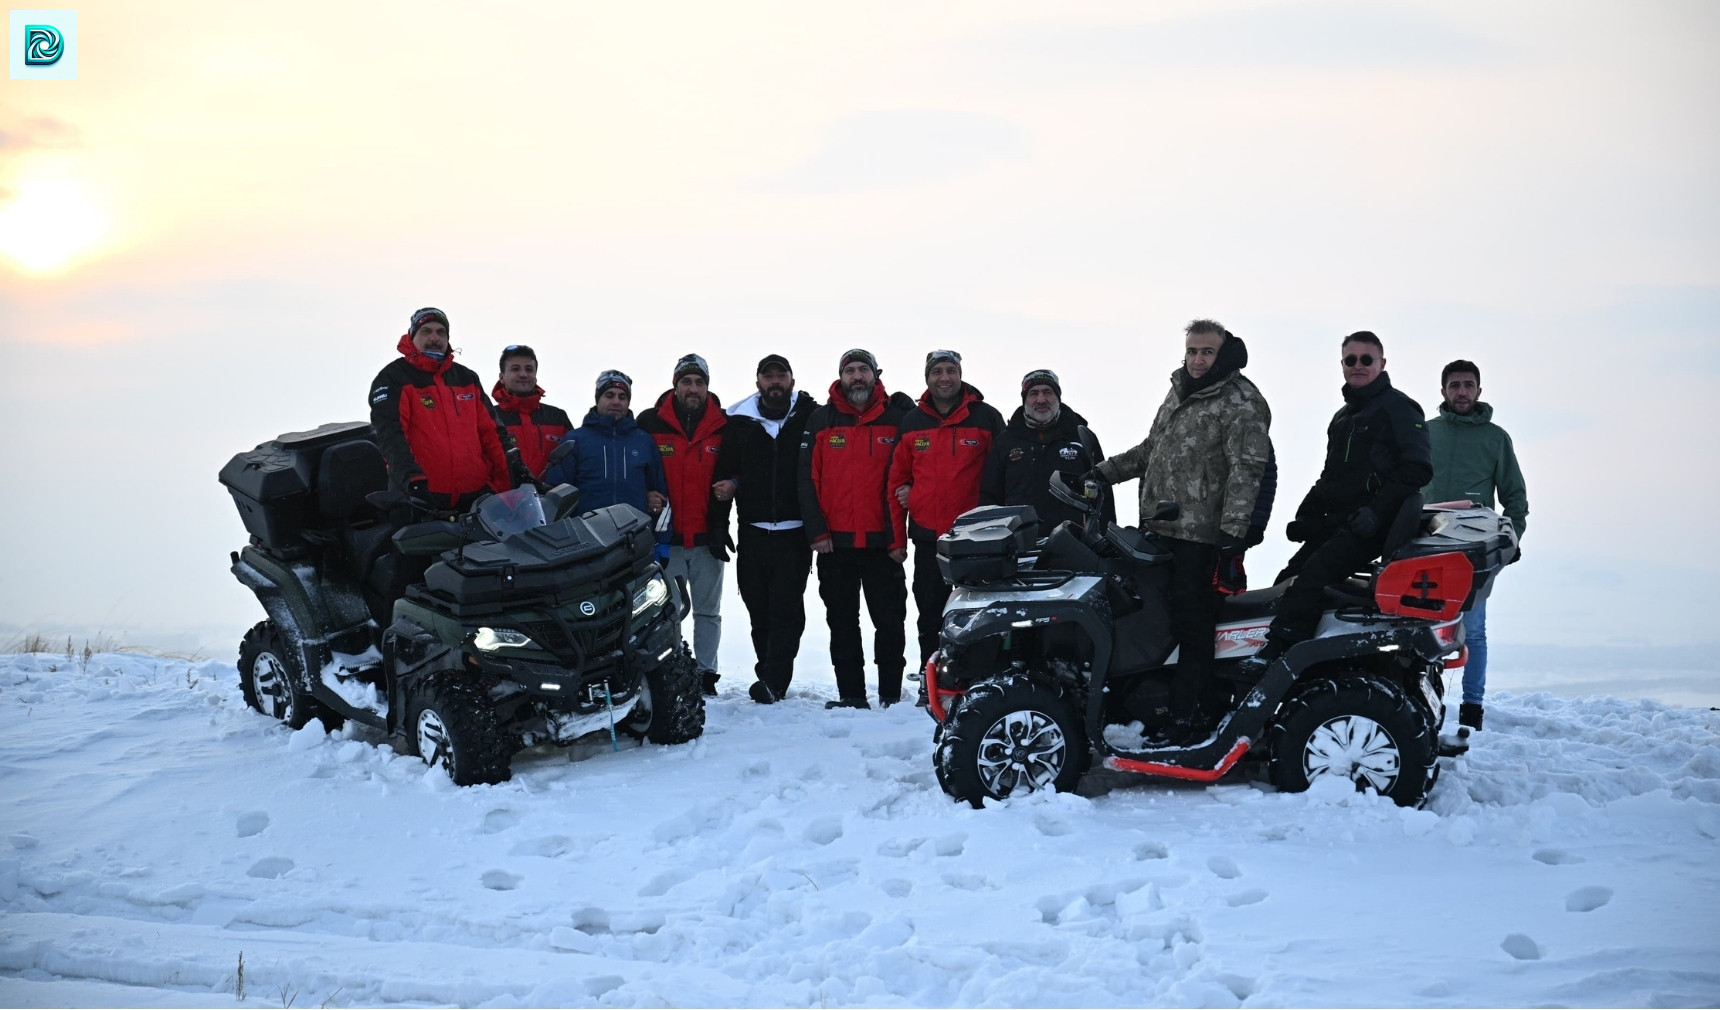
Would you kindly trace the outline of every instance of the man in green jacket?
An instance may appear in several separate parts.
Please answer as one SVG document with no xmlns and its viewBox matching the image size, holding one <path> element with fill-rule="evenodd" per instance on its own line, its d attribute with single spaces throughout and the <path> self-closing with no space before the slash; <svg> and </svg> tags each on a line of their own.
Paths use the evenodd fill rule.
<svg viewBox="0 0 1720 1010">
<path fill-rule="evenodd" d="M 1488 508 L 1499 507 L 1512 522 L 1519 538 L 1523 537 L 1528 509 L 1525 484 L 1509 434 L 1492 421 L 1492 407 L 1481 400 L 1480 371 L 1473 362 L 1459 359 L 1444 366 L 1441 382 L 1442 401 L 1436 416 L 1428 421 L 1427 428 L 1432 450 L 1433 478 L 1424 491 L 1425 500 L 1433 503 L 1466 499 Z M 1487 654 L 1486 600 L 1482 600 L 1464 619 L 1468 658 L 1464 670 L 1459 724 L 1478 730 L 1482 727 Z"/>
<path fill-rule="evenodd" d="M 1258 388 L 1240 372 L 1249 360 L 1244 342 L 1213 320 L 1200 319 L 1186 326 L 1184 366 L 1171 373 L 1169 390 L 1154 419 L 1145 442 L 1097 465 L 1090 475 L 1108 485 L 1139 477 L 1142 524 L 1160 535 L 1172 558 L 1167 600 L 1179 653 L 1169 702 L 1176 720 L 1165 735 L 1170 742 L 1187 745 L 1206 737 L 1216 717 L 1212 710 L 1216 627 L 1221 601 L 1214 584 L 1217 567 L 1245 551 L 1271 448 L 1269 439 L 1270 409 Z M 1149 518 L 1157 500 L 1179 501 L 1181 512 L 1176 520 L 1154 521 Z"/>
</svg>

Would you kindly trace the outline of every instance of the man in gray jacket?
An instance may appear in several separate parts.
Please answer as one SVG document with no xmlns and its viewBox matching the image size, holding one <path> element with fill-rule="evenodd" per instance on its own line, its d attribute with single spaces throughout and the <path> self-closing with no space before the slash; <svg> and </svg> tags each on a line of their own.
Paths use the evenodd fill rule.
<svg viewBox="0 0 1720 1010">
<path fill-rule="evenodd" d="M 1447 364 L 1442 371 L 1441 390 L 1442 402 L 1435 417 L 1426 422 L 1431 445 L 1433 477 L 1423 494 L 1428 502 L 1468 500 L 1490 508 L 1495 507 L 1495 492 L 1501 509 L 1512 522 L 1519 538 L 1523 537 L 1528 511 L 1526 487 L 1509 434 L 1492 421 L 1493 407 L 1482 400 L 1478 365 L 1462 359 Z M 1464 669 L 1459 724 L 1481 730 L 1487 660 L 1486 599 L 1465 615 L 1464 629 L 1468 654 Z"/>
<path fill-rule="evenodd" d="M 1179 654 L 1170 702 L 1176 718 L 1168 733 L 1171 743 L 1193 743 L 1206 736 L 1215 717 L 1205 696 L 1212 678 L 1220 597 L 1214 585 L 1217 568 L 1245 550 L 1269 455 L 1270 409 L 1257 387 L 1239 371 L 1248 363 L 1245 343 L 1213 320 L 1199 319 L 1186 326 L 1184 364 L 1171 374 L 1171 387 L 1156 416 L 1145 442 L 1098 465 L 1093 472 L 1105 484 L 1141 477 L 1140 498 L 1143 521 L 1150 515 L 1157 500 L 1177 500 L 1182 510 L 1176 520 L 1143 522 L 1161 537 L 1173 556 L 1168 601 Z"/>
</svg>

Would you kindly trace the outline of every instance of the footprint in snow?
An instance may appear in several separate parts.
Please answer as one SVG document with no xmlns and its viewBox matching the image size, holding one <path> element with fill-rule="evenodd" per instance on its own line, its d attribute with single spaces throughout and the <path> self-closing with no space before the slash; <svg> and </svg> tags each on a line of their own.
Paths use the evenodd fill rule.
<svg viewBox="0 0 1720 1010">
<path fill-rule="evenodd" d="M 770 774 L 771 766 L 768 761 L 760 760 L 747 765 L 743 770 L 742 775 L 743 780 L 754 780 L 766 777 Z"/>
<path fill-rule="evenodd" d="M 243 838 L 255 836 L 265 830 L 270 824 L 270 816 L 264 811 L 253 811 L 239 815 L 236 822 L 237 837 Z"/>
<path fill-rule="evenodd" d="M 665 894 L 674 887 L 690 879 L 693 874 L 681 869 L 672 869 L 657 875 L 636 893 L 641 897 L 657 897 Z"/>
<path fill-rule="evenodd" d="M 882 891 L 891 898 L 907 898 L 912 892 L 913 886 L 910 881 L 898 878 L 893 878 L 881 882 L 879 886 Z"/>
<path fill-rule="evenodd" d="M 1569 912 L 1590 912 L 1609 903 L 1613 895 L 1613 889 L 1602 886 L 1586 886 L 1573 891 L 1566 897 L 1566 907 Z"/>
<path fill-rule="evenodd" d="M 1249 889 L 1230 895 L 1225 899 L 1227 904 L 1232 907 L 1241 907 L 1260 903 L 1268 897 L 1268 892 L 1261 889 Z"/>
<path fill-rule="evenodd" d="M 1517 960 L 1538 960 L 1542 957 L 1543 952 L 1539 944 L 1527 935 L 1518 933 L 1513 933 L 1504 938 L 1500 945 L 1501 949 Z"/>
<path fill-rule="evenodd" d="M 1531 858 L 1546 865 L 1561 865 L 1581 863 L 1585 861 L 1583 857 L 1559 849 L 1545 848 L 1534 851 Z"/>
<path fill-rule="evenodd" d="M 293 869 L 295 865 L 294 861 L 285 857 L 266 857 L 253 864 L 247 871 L 247 875 L 254 878 L 267 879 L 277 879 Z"/>
<path fill-rule="evenodd" d="M 821 846 L 830 844 L 843 836 L 842 819 L 840 815 L 827 815 L 813 820 L 802 835 L 805 840 Z"/>
<path fill-rule="evenodd" d="M 967 891 L 977 891 L 990 888 L 991 884 L 987 878 L 980 874 L 952 872 L 941 875 L 943 882 L 951 887 Z"/>
<path fill-rule="evenodd" d="M 566 854 L 575 846 L 573 840 L 567 836 L 553 835 L 517 843 L 510 851 L 511 855 L 526 855 L 547 858 L 557 858 Z"/>
<path fill-rule="evenodd" d="M 878 845 L 876 851 L 878 855 L 893 858 L 903 858 L 925 843 L 926 839 L 922 838 L 894 838 L 885 840 Z"/>
<path fill-rule="evenodd" d="M 495 869 L 484 872 L 480 878 L 483 888 L 499 891 L 509 891 L 517 888 L 523 880 L 523 877 L 503 870 Z"/>
<path fill-rule="evenodd" d="M 521 821 L 521 815 L 514 811 L 504 808 L 499 808 L 488 812 L 484 817 L 482 826 L 480 830 L 485 834 L 496 834 L 515 826 Z"/>
<path fill-rule="evenodd" d="M 965 833 L 958 832 L 940 837 L 934 844 L 934 851 L 937 856 L 944 857 L 952 857 L 962 855 L 965 849 Z"/>
<path fill-rule="evenodd" d="M 1162 843 L 1156 842 L 1143 842 L 1133 847 L 1133 858 L 1138 861 L 1161 859 L 1166 859 L 1169 855 L 1168 847 Z"/>
<path fill-rule="evenodd" d="M 1242 872 L 1234 860 L 1227 856 L 1221 855 L 1210 857 L 1207 862 L 1207 866 L 1210 871 L 1222 879 L 1235 879 L 1241 876 Z"/>
</svg>

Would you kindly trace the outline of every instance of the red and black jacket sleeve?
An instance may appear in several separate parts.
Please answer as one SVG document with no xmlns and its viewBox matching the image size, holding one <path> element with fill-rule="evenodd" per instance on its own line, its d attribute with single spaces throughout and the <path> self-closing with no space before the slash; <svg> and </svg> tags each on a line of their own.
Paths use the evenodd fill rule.
<svg viewBox="0 0 1720 1010">
<path fill-rule="evenodd" d="M 425 476 L 411 449 L 402 420 L 401 400 L 413 391 L 408 372 L 417 372 L 402 360 L 396 360 L 381 370 L 373 381 L 369 393 L 371 425 L 387 465 L 390 487 L 404 492 L 414 480 Z"/>
</svg>

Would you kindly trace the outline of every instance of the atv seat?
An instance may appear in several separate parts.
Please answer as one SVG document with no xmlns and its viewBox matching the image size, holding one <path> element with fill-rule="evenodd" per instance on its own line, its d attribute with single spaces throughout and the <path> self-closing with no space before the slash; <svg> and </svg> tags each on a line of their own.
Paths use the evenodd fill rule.
<svg viewBox="0 0 1720 1010">
<path fill-rule="evenodd" d="M 379 448 L 370 440 L 356 439 L 330 446 L 323 454 L 318 480 L 318 506 L 322 517 L 336 527 L 344 554 L 346 576 L 360 584 L 368 609 L 380 627 L 386 627 L 392 616 L 393 602 L 404 594 L 405 586 L 421 575 L 424 566 L 397 554 L 391 539 L 396 527 L 365 496 L 387 488 L 387 469 Z"/>
<path fill-rule="evenodd" d="M 1281 584 L 1229 596 L 1224 598 L 1219 615 L 1219 622 L 1229 622 L 1249 620 L 1268 620 L 1275 616 L 1278 602 L 1291 585 L 1290 581 Z"/>
</svg>

